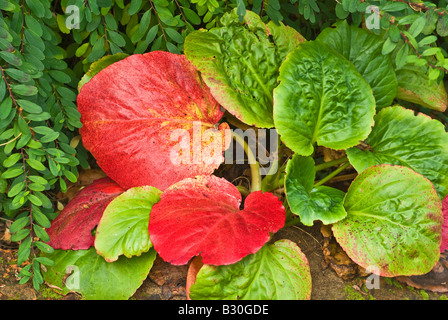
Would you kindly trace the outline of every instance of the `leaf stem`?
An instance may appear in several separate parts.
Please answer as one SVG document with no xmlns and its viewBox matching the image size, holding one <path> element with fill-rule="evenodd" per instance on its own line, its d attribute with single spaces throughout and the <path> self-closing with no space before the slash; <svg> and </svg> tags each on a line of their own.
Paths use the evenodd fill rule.
<svg viewBox="0 0 448 320">
<path fill-rule="evenodd" d="M 156 10 L 152 1 L 150 0 L 149 1 L 150 5 L 153 10 L 155 15 L 156 15 L 157 20 L 162 32 L 162 34 L 165 40 L 166 43 L 167 41 L 167 37 L 166 37 L 164 29 L 161 21 Z"/>
<path fill-rule="evenodd" d="M 186 26 L 190 32 L 194 30 L 191 30 L 191 26 L 189 25 L 185 16 L 182 10 L 182 8 L 177 0 L 174 0 L 179 10 L 184 21 Z"/>
<path fill-rule="evenodd" d="M 313 187 L 316 187 L 322 185 L 330 180 L 344 170 L 349 166 L 350 166 L 350 162 L 347 162 L 332 172 L 321 180 L 315 183 Z"/>
<path fill-rule="evenodd" d="M 298 216 L 294 217 L 290 216 L 289 218 L 291 218 L 285 222 L 284 228 L 287 227 L 295 225 L 301 223 L 301 219 Z"/>
<path fill-rule="evenodd" d="M 235 187 L 237 187 L 237 188 L 243 196 L 247 196 L 250 192 L 247 188 L 241 185 Z"/>
<path fill-rule="evenodd" d="M 250 165 L 251 175 L 251 181 L 250 192 L 259 191 L 261 191 L 262 187 L 262 180 L 260 172 L 260 166 L 255 156 L 250 148 L 244 139 L 240 136 L 234 132 L 232 132 L 232 137 L 243 148 L 247 156 L 249 165 Z"/>
<path fill-rule="evenodd" d="M 344 157 L 323 163 L 315 166 L 315 170 L 316 172 L 328 168 L 344 163 L 348 161 L 348 160 L 347 156 L 344 156 Z"/>
<path fill-rule="evenodd" d="M 111 53 L 110 45 L 107 35 L 107 30 L 108 32 L 106 25 L 104 16 L 101 16 L 102 20 L 103 28 L 104 26 L 104 31 L 105 43 L 107 51 L 110 56 Z"/>
</svg>

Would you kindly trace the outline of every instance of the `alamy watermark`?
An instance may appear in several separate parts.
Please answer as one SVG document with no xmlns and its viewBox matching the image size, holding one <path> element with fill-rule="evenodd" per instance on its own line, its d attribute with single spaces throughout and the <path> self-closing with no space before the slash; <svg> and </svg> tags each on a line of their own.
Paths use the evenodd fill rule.
<svg viewBox="0 0 448 320">
<path fill-rule="evenodd" d="M 380 289 L 380 278 L 379 273 L 380 275 L 380 270 L 378 266 L 370 266 L 366 268 L 366 272 L 371 274 L 368 276 L 367 277 L 365 283 L 367 289 L 371 290 L 372 289 Z"/>
<path fill-rule="evenodd" d="M 366 9 L 365 14 L 365 20 L 366 28 L 370 30 L 374 29 L 379 31 L 380 27 L 380 10 L 378 6 L 373 5 L 369 5 Z"/>
<path fill-rule="evenodd" d="M 260 165 L 260 175 L 275 174 L 277 170 L 278 144 L 278 132 L 274 129 L 249 129 L 245 130 L 237 129 L 227 129 L 223 132 L 213 128 L 204 130 L 201 121 L 194 121 L 192 130 L 182 129 L 176 129 L 171 132 L 170 141 L 175 142 L 170 151 L 170 160 L 174 165 L 187 164 L 200 164 L 209 165 L 214 164 L 218 165 L 224 162 L 226 164 L 253 164 L 257 161 Z M 245 141 L 245 147 L 239 143 L 235 143 L 234 135 Z M 248 157 L 247 162 L 245 159 L 245 153 L 250 153 L 254 157 Z"/>
<path fill-rule="evenodd" d="M 75 265 L 68 265 L 66 269 L 66 274 L 69 274 L 65 281 L 65 284 L 68 289 L 73 291 L 81 289 L 80 288 L 80 276 L 81 276 L 79 268 Z"/>
<path fill-rule="evenodd" d="M 66 28 L 70 30 L 75 29 L 79 29 L 80 27 L 80 10 L 78 6 L 74 5 L 70 5 L 66 7 L 65 12 L 68 16 L 65 20 L 65 24 Z"/>
</svg>

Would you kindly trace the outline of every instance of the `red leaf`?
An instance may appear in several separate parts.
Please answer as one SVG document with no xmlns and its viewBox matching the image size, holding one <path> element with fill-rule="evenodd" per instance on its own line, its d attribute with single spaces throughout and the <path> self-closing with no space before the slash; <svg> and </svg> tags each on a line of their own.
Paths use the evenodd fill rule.
<svg viewBox="0 0 448 320">
<path fill-rule="evenodd" d="M 211 174 L 223 160 L 223 143 L 219 144 L 220 149 L 215 162 L 208 164 L 201 160 L 201 150 L 211 144 L 210 137 L 193 141 L 194 122 L 198 124 L 195 132 L 204 133 L 207 129 L 219 135 L 229 126 L 225 123 L 221 124 L 218 131 L 215 126 L 223 115 L 218 104 L 210 93 L 209 89 L 202 81 L 196 69 L 184 56 L 158 51 L 142 55 L 136 54 L 115 63 L 102 70 L 83 86 L 77 100 L 83 126 L 80 130 L 85 147 L 90 151 L 106 174 L 126 189 L 136 186 L 150 185 L 162 190 L 174 183 L 188 177 Z M 171 155 L 174 147 L 179 147 L 179 137 L 175 138 L 171 136 L 177 128 L 189 133 L 188 146 L 190 150 L 187 163 L 174 164 Z"/>
<path fill-rule="evenodd" d="M 204 264 L 222 265 L 235 263 L 247 255 L 258 251 L 269 239 L 269 233 L 278 231 L 285 224 L 285 210 L 280 200 L 271 193 L 253 192 L 245 199 L 245 208 L 240 211 L 241 196 L 237 188 L 225 179 L 214 176 L 199 176 L 193 179 L 188 178 L 171 186 L 162 194 L 161 199 L 152 209 L 150 217 L 149 228 L 150 237 L 155 249 L 164 260 L 176 265 L 186 264 L 193 256 L 201 255 Z"/>
<path fill-rule="evenodd" d="M 442 253 L 446 250 L 448 250 L 448 196 L 442 200 L 443 224 L 442 225 L 442 239 L 440 248 L 440 252 Z"/>
<path fill-rule="evenodd" d="M 97 226 L 107 205 L 116 197 L 125 191 L 112 180 L 108 177 L 96 180 L 90 185 L 81 190 L 67 205 L 54 220 L 47 232 L 50 238 L 48 244 L 55 249 L 71 250 L 81 250 L 88 249 L 94 245 L 94 237 L 91 233 L 93 229 Z"/>
</svg>

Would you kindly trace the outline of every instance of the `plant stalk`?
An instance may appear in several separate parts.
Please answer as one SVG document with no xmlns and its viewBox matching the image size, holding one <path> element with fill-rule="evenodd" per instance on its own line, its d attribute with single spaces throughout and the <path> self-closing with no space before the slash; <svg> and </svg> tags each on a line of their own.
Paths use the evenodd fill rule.
<svg viewBox="0 0 448 320">
<path fill-rule="evenodd" d="M 321 180 L 315 183 L 313 187 L 316 187 L 322 185 L 330 180 L 344 170 L 349 166 L 350 166 L 350 162 L 346 162 L 345 164 L 341 166 L 337 169 L 332 172 Z"/>
<path fill-rule="evenodd" d="M 344 156 L 344 157 L 330 161 L 320 164 L 315 166 L 315 172 L 320 171 L 334 166 L 337 165 L 344 163 L 348 161 L 348 157 L 346 156 Z"/>
<path fill-rule="evenodd" d="M 240 136 L 234 132 L 232 132 L 232 136 L 235 141 L 242 146 L 247 156 L 250 167 L 251 173 L 251 181 L 250 192 L 259 191 L 261 191 L 262 187 L 262 180 L 260 172 L 260 166 L 255 156 L 250 148 L 244 139 Z"/>
</svg>

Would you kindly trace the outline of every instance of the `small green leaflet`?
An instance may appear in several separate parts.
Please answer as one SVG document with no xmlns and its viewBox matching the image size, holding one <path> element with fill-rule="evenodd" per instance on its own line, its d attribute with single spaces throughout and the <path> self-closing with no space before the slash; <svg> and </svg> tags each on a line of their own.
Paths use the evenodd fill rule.
<svg viewBox="0 0 448 320">
<path fill-rule="evenodd" d="M 147 252 L 152 246 L 149 236 L 148 230 L 149 218 L 152 206 L 160 200 L 161 191 L 153 187 L 147 186 L 131 188 L 117 197 L 109 203 L 105 210 L 97 228 L 95 240 L 95 247 L 98 253 L 104 257 L 109 262 L 116 261 L 120 255 L 124 255 L 129 258 L 135 255 L 140 256 L 143 252 Z"/>
<path fill-rule="evenodd" d="M 312 157 L 305 157 L 295 154 L 288 162 L 286 169 L 285 186 L 286 195 L 292 212 L 300 217 L 301 222 L 305 225 L 312 226 L 315 220 L 319 220 L 326 224 L 334 223 L 346 217 L 346 212 L 343 206 L 343 201 L 345 194 L 343 191 L 327 186 L 321 186 L 313 187 L 315 176 L 315 164 Z"/>
</svg>

